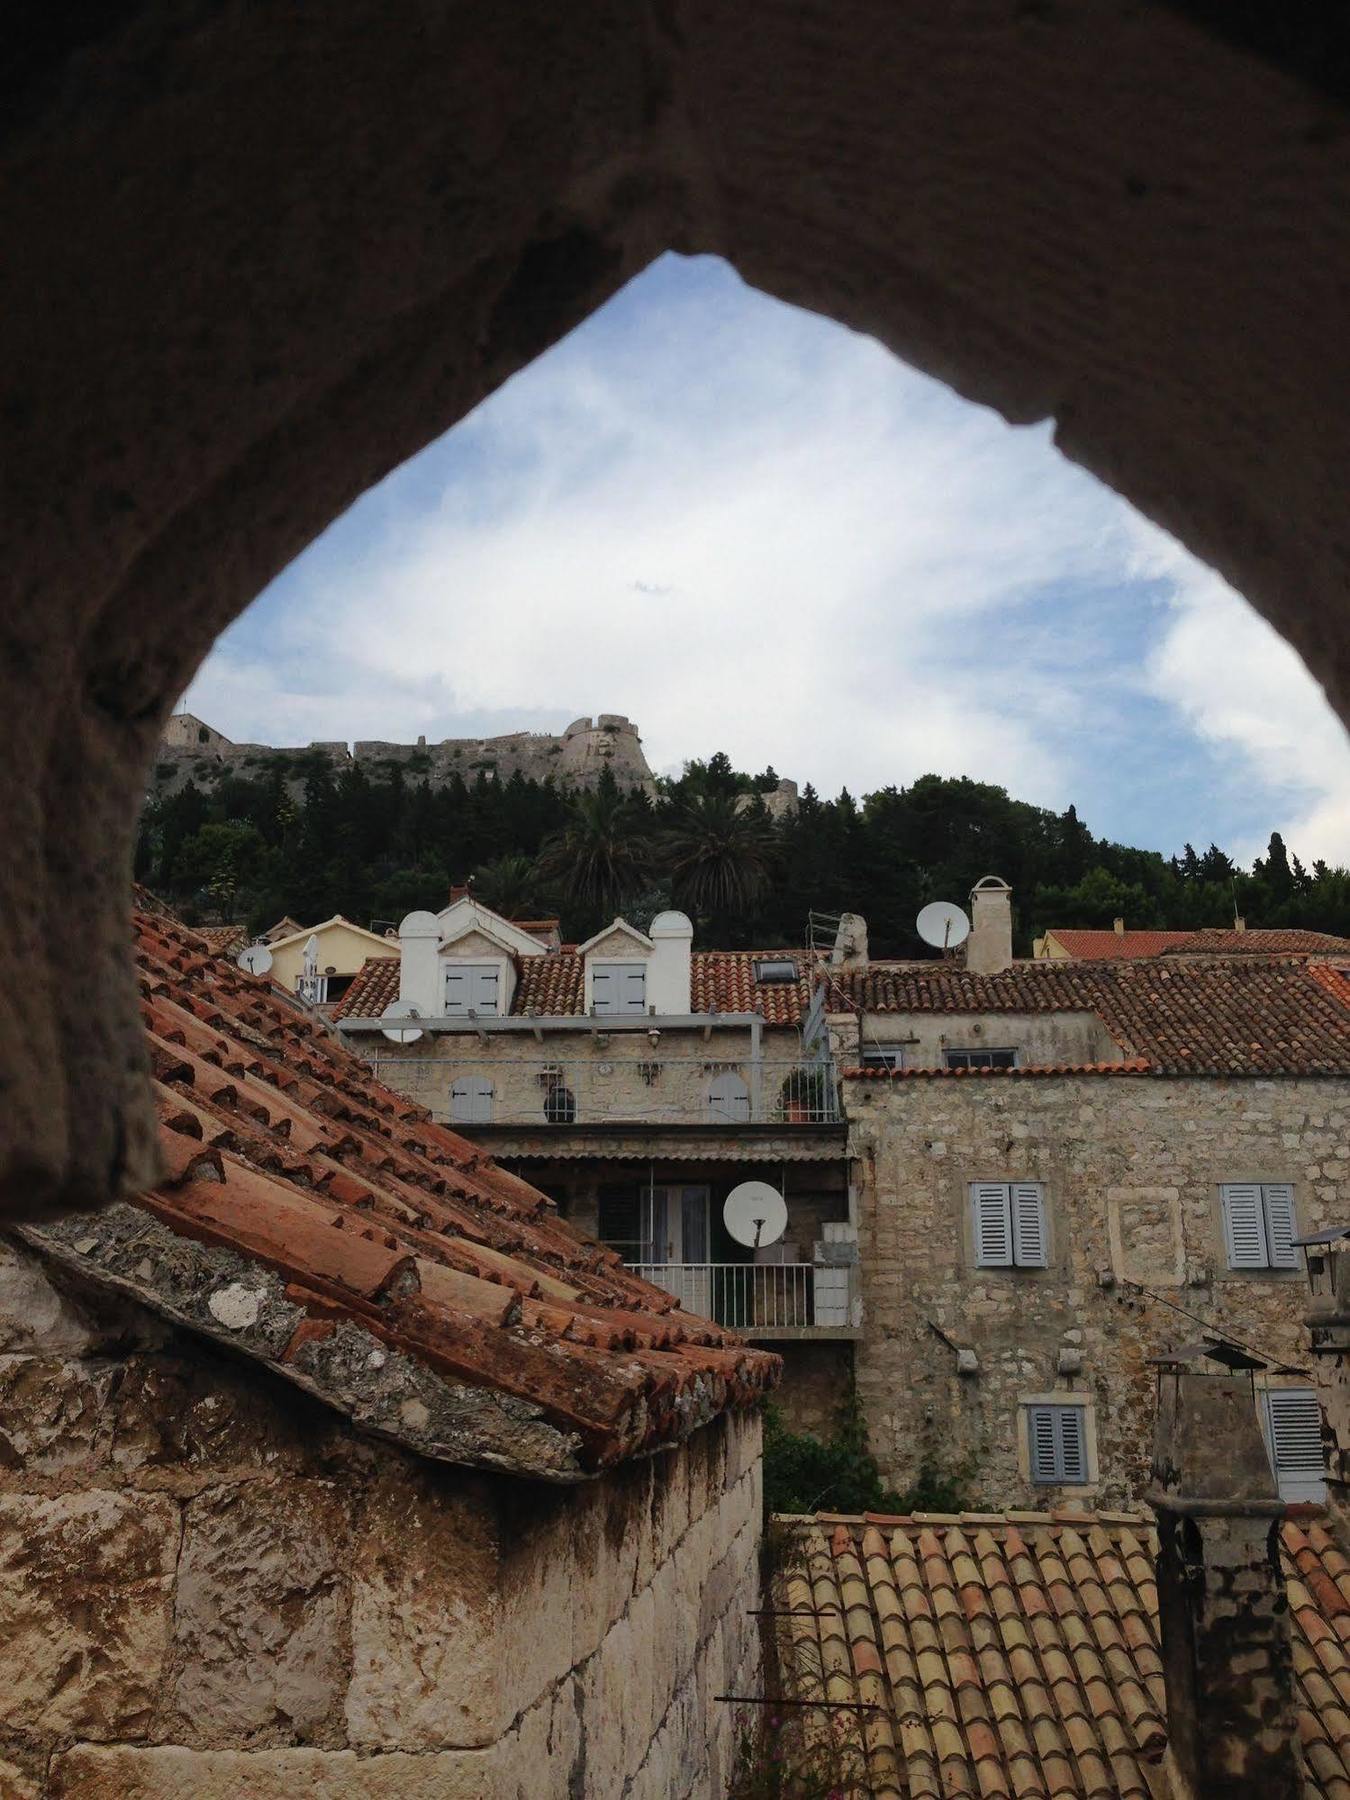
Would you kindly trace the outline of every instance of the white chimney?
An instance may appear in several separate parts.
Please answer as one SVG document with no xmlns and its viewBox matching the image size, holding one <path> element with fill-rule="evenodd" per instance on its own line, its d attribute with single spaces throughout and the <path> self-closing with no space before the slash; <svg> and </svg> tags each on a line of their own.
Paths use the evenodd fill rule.
<svg viewBox="0 0 1350 1800">
<path fill-rule="evenodd" d="M 970 894 L 972 928 L 966 942 L 965 968 L 974 973 L 993 974 L 1007 969 L 1013 961 L 1012 946 L 1011 888 L 997 876 L 987 876 L 977 883 Z"/>
<path fill-rule="evenodd" d="M 679 911 L 661 912 L 653 921 L 648 932 L 654 949 L 648 959 L 646 996 L 648 1009 L 664 1016 L 684 1016 L 690 1014 L 692 1002 L 691 968 L 693 927 L 688 917 Z"/>
<path fill-rule="evenodd" d="M 865 917 L 856 913 L 846 912 L 841 915 L 830 957 L 831 967 L 867 969 L 869 961 L 868 934 Z"/>
<path fill-rule="evenodd" d="M 422 1017 L 438 1017 L 442 1010 L 439 955 L 441 932 L 438 916 L 427 911 L 418 911 L 405 916 L 399 927 L 400 957 L 399 1001 L 402 1006 L 414 1006 Z"/>
</svg>

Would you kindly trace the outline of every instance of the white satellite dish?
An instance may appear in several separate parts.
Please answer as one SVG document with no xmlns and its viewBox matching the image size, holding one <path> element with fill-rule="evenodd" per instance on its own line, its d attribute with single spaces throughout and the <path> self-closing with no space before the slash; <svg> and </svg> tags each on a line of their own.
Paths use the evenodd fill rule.
<svg viewBox="0 0 1350 1800">
<path fill-rule="evenodd" d="M 264 976 L 270 971 L 273 961 L 272 953 L 266 944 L 260 942 L 248 945 L 238 953 L 236 960 L 237 966 L 245 972 L 255 976 Z"/>
<path fill-rule="evenodd" d="M 724 1203 L 723 1218 L 727 1231 L 736 1242 L 746 1247 L 757 1248 L 775 1243 L 782 1237 L 787 1225 L 787 1208 L 782 1194 L 767 1182 L 751 1180 L 740 1184 L 729 1193 Z"/>
<path fill-rule="evenodd" d="M 916 928 L 921 939 L 931 946 L 945 950 L 954 949 L 966 941 L 971 929 L 970 922 L 963 910 L 953 903 L 941 901 L 928 904 L 919 913 L 916 920 Z"/>
<path fill-rule="evenodd" d="M 395 1001 L 384 1008 L 380 1016 L 391 1023 L 382 1029 L 382 1035 L 389 1041 L 396 1044 L 411 1044 L 417 1042 L 424 1034 L 422 1027 L 406 1022 L 418 1019 L 420 1015 L 416 1007 Z M 395 1025 L 394 1021 L 403 1021 Z"/>
</svg>

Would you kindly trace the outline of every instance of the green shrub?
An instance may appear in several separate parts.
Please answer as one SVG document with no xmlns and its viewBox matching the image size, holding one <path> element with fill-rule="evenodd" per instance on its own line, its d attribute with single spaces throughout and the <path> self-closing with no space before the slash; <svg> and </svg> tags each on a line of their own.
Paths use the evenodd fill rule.
<svg viewBox="0 0 1350 1800">
<path fill-rule="evenodd" d="M 886 1485 L 870 1449 L 856 1393 L 851 1389 L 841 1411 L 841 1419 L 833 1435 L 825 1440 L 809 1432 L 788 1431 L 776 1406 L 766 1405 L 764 1428 L 764 1514 L 829 1512 L 851 1514 L 866 1512 L 905 1514 L 916 1511 L 957 1512 L 969 1508 L 968 1486 L 974 1471 L 968 1463 L 944 1469 L 931 1447 L 924 1448 L 913 1483 L 902 1492 Z"/>
</svg>

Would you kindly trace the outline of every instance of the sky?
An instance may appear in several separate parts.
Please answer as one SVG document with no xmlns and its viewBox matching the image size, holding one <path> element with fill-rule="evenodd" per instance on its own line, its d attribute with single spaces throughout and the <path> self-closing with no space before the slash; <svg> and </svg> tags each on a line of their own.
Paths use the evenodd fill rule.
<svg viewBox="0 0 1350 1800">
<path fill-rule="evenodd" d="M 769 766 L 828 795 L 904 785 L 926 771 L 996 782 L 1019 798 L 1060 810 L 1072 802 L 1095 833 L 1167 853 L 1215 841 L 1247 862 L 1277 828 L 1303 860 L 1350 861 L 1350 743 L 1293 651 L 1215 574 L 1053 448 L 1049 425 L 1015 428 L 909 368 L 870 338 L 757 293 L 719 259 L 664 256 L 568 337 L 358 501 L 281 574 L 214 647 L 183 703 L 232 739 L 281 745 L 364 737 L 403 741 L 563 728 L 576 717 L 616 711 L 637 721 L 650 765 L 663 774 L 720 749 L 752 773 Z"/>
</svg>

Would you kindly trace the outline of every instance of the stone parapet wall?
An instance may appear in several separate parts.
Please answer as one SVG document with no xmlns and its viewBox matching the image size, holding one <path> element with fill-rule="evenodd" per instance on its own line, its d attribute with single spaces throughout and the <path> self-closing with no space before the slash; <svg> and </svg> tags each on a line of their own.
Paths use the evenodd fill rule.
<svg viewBox="0 0 1350 1800">
<path fill-rule="evenodd" d="M 725 1416 L 675 1451 L 621 1467 L 599 1481 L 565 1489 L 436 1465 L 358 1434 L 317 1401 L 126 1308 L 101 1320 L 63 1299 L 25 1252 L 0 1270 L 0 1791 L 7 1799 L 172 1800 L 404 1797 L 701 1796 L 723 1791 L 742 1721 L 714 1695 L 758 1691 L 755 1605 L 761 1482 L 758 1416 Z"/>
<path fill-rule="evenodd" d="M 874 1450 L 888 1479 L 904 1487 L 926 1453 L 945 1466 L 967 1464 L 971 1500 L 990 1507 L 1043 1507 L 1062 1497 L 1108 1506 L 1137 1502 L 1147 1483 L 1156 1378 L 1148 1358 L 1214 1329 L 1251 1345 L 1272 1362 L 1310 1367 L 1303 1271 L 1233 1271 L 1226 1266 L 1219 1184 L 1238 1181 L 1293 1182 L 1298 1226 L 1306 1232 L 1344 1219 L 1350 1191 L 1350 1082 L 1329 1079 L 1241 1080 L 1124 1076 L 848 1081 L 845 1096 L 858 1175 L 864 1339 L 857 1347 L 857 1383 Z M 975 1267 L 969 1197 L 971 1181 L 1043 1182 L 1049 1232 L 1049 1266 L 1042 1270 Z M 1085 1403 L 1095 1478 L 1087 1487 L 1053 1488 L 1029 1483 L 1020 1410 L 1033 1395 Z M 958 1374 L 959 1348 L 975 1351 L 977 1372 Z"/>
</svg>

